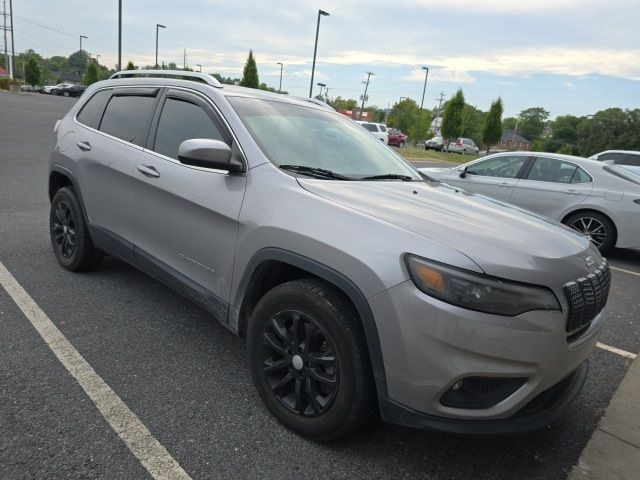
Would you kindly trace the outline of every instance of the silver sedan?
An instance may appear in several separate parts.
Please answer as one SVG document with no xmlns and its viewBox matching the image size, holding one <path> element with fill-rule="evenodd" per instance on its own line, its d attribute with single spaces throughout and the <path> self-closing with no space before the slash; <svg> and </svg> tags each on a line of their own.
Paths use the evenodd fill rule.
<svg viewBox="0 0 640 480">
<path fill-rule="evenodd" d="M 592 242 L 603 252 L 613 247 L 631 248 L 640 246 L 640 175 L 620 165 L 612 165 L 584 158 L 565 155 L 534 152 L 510 152 L 492 155 L 452 168 L 424 168 L 420 170 L 427 175 L 463 189 L 469 192 L 485 195 L 549 217 L 589 236 Z"/>
</svg>

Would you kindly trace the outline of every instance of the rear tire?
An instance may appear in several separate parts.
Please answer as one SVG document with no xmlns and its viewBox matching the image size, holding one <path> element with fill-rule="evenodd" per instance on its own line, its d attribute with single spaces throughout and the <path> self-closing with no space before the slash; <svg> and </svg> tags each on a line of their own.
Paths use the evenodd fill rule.
<svg viewBox="0 0 640 480">
<path fill-rule="evenodd" d="M 249 366 L 254 383 L 262 400 L 274 416 L 288 428 L 301 436 L 317 441 L 331 441 L 347 435 L 370 417 L 375 403 L 375 390 L 367 348 L 361 326 L 352 307 L 332 285 L 317 279 L 300 279 L 276 286 L 260 300 L 249 321 L 247 338 Z"/>
<path fill-rule="evenodd" d="M 58 262 L 66 269 L 72 271 L 86 271 L 94 268 L 100 263 L 102 256 L 93 244 L 83 216 L 81 208 L 74 191 L 68 187 L 63 187 L 57 191 L 51 204 L 50 213 L 50 234 L 52 246 Z"/>
<path fill-rule="evenodd" d="M 65 91 L 61 94 L 65 97 L 69 97 L 70 95 L 68 91 Z"/>
<path fill-rule="evenodd" d="M 616 240 L 616 231 L 613 222 L 606 216 L 597 212 L 589 211 L 574 214 L 565 219 L 564 224 L 575 230 L 588 236 L 593 244 L 598 248 L 601 253 L 605 253 L 615 246 Z"/>
</svg>

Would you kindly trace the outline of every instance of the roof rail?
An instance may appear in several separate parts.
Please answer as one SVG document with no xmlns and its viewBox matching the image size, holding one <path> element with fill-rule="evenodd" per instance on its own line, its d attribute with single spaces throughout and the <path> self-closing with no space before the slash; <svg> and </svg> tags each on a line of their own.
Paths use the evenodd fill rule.
<svg viewBox="0 0 640 480">
<path fill-rule="evenodd" d="M 205 73 L 177 70 L 126 70 L 117 72 L 110 77 L 110 79 L 135 78 L 168 78 L 188 80 L 207 84 L 215 87 L 222 88 L 222 84 L 217 79 L 210 75 Z"/>
</svg>

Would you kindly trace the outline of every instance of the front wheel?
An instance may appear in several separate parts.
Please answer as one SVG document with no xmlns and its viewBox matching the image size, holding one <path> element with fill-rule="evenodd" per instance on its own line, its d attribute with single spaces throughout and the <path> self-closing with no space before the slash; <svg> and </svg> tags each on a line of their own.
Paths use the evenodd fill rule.
<svg viewBox="0 0 640 480">
<path fill-rule="evenodd" d="M 69 97 L 70 95 L 68 91 L 64 91 L 62 95 L 65 97 Z"/>
<path fill-rule="evenodd" d="M 582 212 L 569 216 L 564 223 L 575 230 L 589 237 L 590 241 L 603 253 L 609 250 L 615 245 L 616 237 L 615 226 L 609 218 L 597 212 Z"/>
<path fill-rule="evenodd" d="M 372 413 L 375 400 L 375 392 L 370 363 L 361 326 L 351 305 L 331 285 L 316 279 L 301 279 L 282 284 L 269 291 L 258 303 L 249 321 L 247 338 L 249 366 L 254 383 L 262 400 L 273 415 L 287 427 L 303 437 L 318 441 L 330 441 L 344 436 L 363 423 Z"/>
</svg>

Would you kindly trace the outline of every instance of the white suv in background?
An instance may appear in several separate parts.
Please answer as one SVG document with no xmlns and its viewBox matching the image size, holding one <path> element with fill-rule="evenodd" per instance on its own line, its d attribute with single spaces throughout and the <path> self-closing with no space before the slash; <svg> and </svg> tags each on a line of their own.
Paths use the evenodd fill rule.
<svg viewBox="0 0 640 480">
<path fill-rule="evenodd" d="M 362 121 L 355 122 L 359 124 L 364 128 L 373 134 L 377 138 L 382 141 L 388 146 L 388 133 L 386 125 L 381 123 L 377 123 Z"/>
</svg>

